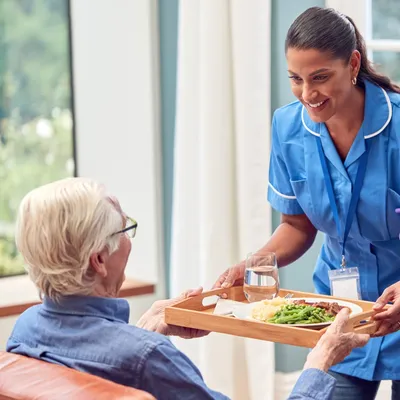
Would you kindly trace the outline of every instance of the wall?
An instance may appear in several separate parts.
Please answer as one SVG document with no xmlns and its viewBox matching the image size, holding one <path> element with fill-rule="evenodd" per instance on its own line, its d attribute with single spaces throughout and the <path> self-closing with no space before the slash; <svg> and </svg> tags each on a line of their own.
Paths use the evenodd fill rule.
<svg viewBox="0 0 400 400">
<path fill-rule="evenodd" d="M 156 0 L 140 1 L 118 0 L 118 6 L 108 0 L 71 0 L 71 9 L 74 92 L 78 174 L 104 183 L 109 191 L 118 198 L 125 212 L 138 221 L 137 235 L 132 243 L 132 252 L 126 270 L 128 276 L 150 281 L 164 283 L 164 245 L 163 240 L 160 111 L 159 62 L 159 35 Z"/>
<path fill-rule="evenodd" d="M 313 6 L 324 6 L 324 0 L 272 0 L 272 39 L 271 48 L 272 54 L 271 75 L 272 73 L 271 101 L 272 111 L 281 106 L 295 100 L 291 92 L 289 82 L 287 76 L 287 69 L 284 51 L 284 44 L 286 33 L 290 25 L 298 15 L 306 9 Z M 286 288 L 308 291 L 313 291 L 312 274 L 317 256 L 322 242 L 320 236 L 318 236 L 316 242 L 309 252 L 292 265 L 280 270 L 280 277 L 281 287 Z M 276 347 L 276 370 L 282 372 L 290 372 L 302 369 L 308 350 L 296 347 L 278 344 Z M 274 211 L 273 218 L 273 230 L 279 225 L 280 215 Z"/>
</svg>

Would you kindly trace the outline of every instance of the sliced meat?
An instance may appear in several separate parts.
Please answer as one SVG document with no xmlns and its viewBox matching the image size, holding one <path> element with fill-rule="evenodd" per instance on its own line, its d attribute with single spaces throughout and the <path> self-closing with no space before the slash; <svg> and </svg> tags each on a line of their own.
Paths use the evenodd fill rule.
<svg viewBox="0 0 400 400">
<path fill-rule="evenodd" d="M 304 305 L 309 304 L 304 300 L 295 300 L 294 299 L 293 304 L 298 305 Z"/>
<path fill-rule="evenodd" d="M 328 312 L 333 315 L 337 315 L 340 311 L 340 310 L 345 307 L 341 306 L 340 306 L 336 303 L 331 303 Z"/>
<path fill-rule="evenodd" d="M 328 311 L 333 303 L 325 302 L 315 302 L 317 303 L 313 303 L 312 306 L 325 309 L 327 311 Z"/>
<path fill-rule="evenodd" d="M 293 304 L 300 305 L 308 305 L 324 309 L 330 314 L 335 316 L 339 313 L 341 309 L 345 308 L 347 307 L 341 306 L 335 302 L 308 302 L 305 300 L 297 300 L 293 301 Z"/>
</svg>

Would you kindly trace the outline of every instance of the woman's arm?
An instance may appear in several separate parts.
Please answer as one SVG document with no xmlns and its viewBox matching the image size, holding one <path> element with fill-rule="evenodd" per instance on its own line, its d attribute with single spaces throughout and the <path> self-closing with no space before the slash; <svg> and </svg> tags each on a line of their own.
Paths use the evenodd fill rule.
<svg viewBox="0 0 400 400">
<path fill-rule="evenodd" d="M 276 254 L 278 266 L 283 267 L 295 261 L 303 255 L 312 245 L 315 239 L 317 233 L 317 229 L 312 224 L 305 214 L 295 215 L 290 215 L 282 214 L 281 223 L 265 246 L 257 252 L 261 254 L 268 252 L 273 252 Z"/>
<path fill-rule="evenodd" d="M 317 229 L 313 225 L 305 214 L 293 215 L 282 214 L 281 223 L 265 246 L 256 253 L 261 255 L 271 251 L 276 254 L 278 266 L 283 267 L 295 261 L 303 255 L 312 245 L 315 239 L 317 233 Z M 245 264 L 245 259 L 238 264 L 226 270 L 218 279 L 213 286 L 214 288 L 225 287 L 229 287 L 235 284 L 240 284 L 244 276 Z"/>
</svg>

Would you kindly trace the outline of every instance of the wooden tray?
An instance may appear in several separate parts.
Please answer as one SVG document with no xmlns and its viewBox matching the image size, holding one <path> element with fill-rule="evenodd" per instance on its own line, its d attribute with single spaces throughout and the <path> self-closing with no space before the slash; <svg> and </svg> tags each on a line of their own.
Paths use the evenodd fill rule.
<svg viewBox="0 0 400 400">
<path fill-rule="evenodd" d="M 222 333 L 292 345 L 311 348 L 315 346 L 319 339 L 325 332 L 328 328 L 316 329 L 299 327 L 295 327 L 288 325 L 278 325 L 249 320 L 238 319 L 231 316 L 214 315 L 215 302 L 209 305 L 203 305 L 203 300 L 209 297 L 226 294 L 228 299 L 247 303 L 242 286 L 238 286 L 227 289 L 217 289 L 202 293 L 201 295 L 187 299 L 172 306 L 165 309 L 165 319 L 168 324 Z M 376 330 L 376 323 L 367 319 L 373 314 L 372 308 L 374 303 L 370 302 L 343 298 L 337 298 L 311 293 L 281 289 L 278 295 L 282 297 L 289 293 L 293 294 L 293 297 L 308 298 L 316 297 L 321 298 L 335 299 L 347 301 L 357 304 L 363 309 L 363 312 L 350 318 L 350 325 L 355 332 L 373 334 Z"/>
</svg>

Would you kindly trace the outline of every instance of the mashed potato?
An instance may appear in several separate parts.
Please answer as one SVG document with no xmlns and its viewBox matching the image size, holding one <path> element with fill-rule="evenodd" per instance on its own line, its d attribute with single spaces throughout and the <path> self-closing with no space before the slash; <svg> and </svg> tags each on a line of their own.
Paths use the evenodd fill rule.
<svg viewBox="0 0 400 400">
<path fill-rule="evenodd" d="M 252 310 L 251 317 L 255 319 L 259 320 L 266 323 L 268 319 L 272 318 L 279 309 L 283 306 L 290 303 L 285 298 L 277 297 L 271 300 L 265 300 L 260 302 L 256 304 Z"/>
</svg>

